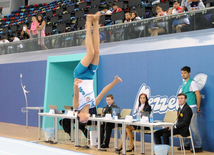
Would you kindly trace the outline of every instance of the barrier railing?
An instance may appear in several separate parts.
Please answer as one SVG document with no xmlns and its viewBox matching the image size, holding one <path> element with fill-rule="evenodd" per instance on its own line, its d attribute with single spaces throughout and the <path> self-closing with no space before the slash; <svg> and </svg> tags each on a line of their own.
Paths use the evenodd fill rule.
<svg viewBox="0 0 214 155">
<path fill-rule="evenodd" d="M 109 26 L 101 27 L 100 30 L 100 37 L 101 43 L 113 42 L 118 41 L 127 40 L 141 37 L 145 37 L 157 35 L 168 34 L 182 32 L 198 30 L 210 28 L 214 27 L 214 7 L 210 7 L 212 8 L 207 8 L 202 10 L 198 10 L 182 13 L 159 17 L 150 18 L 142 20 L 126 23 L 117 24 Z M 56 35 L 48 36 L 41 38 L 35 38 L 24 40 L 17 42 L 8 43 L 4 44 L 0 44 L 0 54 L 20 53 L 23 52 L 36 51 L 45 49 L 49 49 L 62 48 L 76 46 L 84 45 L 85 43 L 84 39 L 86 32 L 85 30 L 75 31 Z"/>
</svg>

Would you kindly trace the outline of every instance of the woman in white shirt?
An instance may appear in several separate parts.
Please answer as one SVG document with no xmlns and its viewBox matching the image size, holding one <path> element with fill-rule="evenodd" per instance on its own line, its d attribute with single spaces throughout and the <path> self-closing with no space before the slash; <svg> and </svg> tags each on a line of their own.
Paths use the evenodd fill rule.
<svg viewBox="0 0 214 155">
<path fill-rule="evenodd" d="M 140 113 L 145 111 L 150 113 L 152 110 L 151 111 L 151 106 L 149 105 L 147 95 L 143 93 L 139 95 L 139 99 L 138 112 Z M 134 151 L 134 147 L 133 138 L 132 130 L 140 129 L 141 128 L 137 126 L 133 126 L 127 125 L 126 128 L 126 136 L 128 135 L 130 142 L 130 146 L 128 150 L 125 152 L 129 152 Z M 122 141 L 123 141 L 121 138 L 121 143 L 118 149 L 115 150 L 117 151 L 121 151 L 122 149 L 123 144 Z"/>
</svg>

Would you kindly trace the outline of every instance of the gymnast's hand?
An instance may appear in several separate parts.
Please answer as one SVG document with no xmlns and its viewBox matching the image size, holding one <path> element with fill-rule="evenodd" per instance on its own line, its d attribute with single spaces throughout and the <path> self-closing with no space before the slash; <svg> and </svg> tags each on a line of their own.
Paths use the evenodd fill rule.
<svg viewBox="0 0 214 155">
<path fill-rule="evenodd" d="M 74 83 L 74 85 L 79 86 L 79 83 L 82 83 L 82 80 L 80 79 L 75 78 Z"/>
<path fill-rule="evenodd" d="M 122 79 L 120 77 L 116 76 L 115 77 L 114 81 L 118 83 L 118 82 L 122 82 Z"/>
</svg>

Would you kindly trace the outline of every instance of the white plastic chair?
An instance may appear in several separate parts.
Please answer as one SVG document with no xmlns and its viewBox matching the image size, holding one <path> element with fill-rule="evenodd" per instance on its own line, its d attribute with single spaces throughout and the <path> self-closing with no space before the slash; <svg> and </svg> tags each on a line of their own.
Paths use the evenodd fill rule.
<svg viewBox="0 0 214 155">
<path fill-rule="evenodd" d="M 177 134 L 179 135 L 175 135 L 173 136 L 179 138 L 181 149 L 182 150 L 184 151 L 184 155 L 186 155 L 185 150 L 183 138 L 190 138 L 191 140 L 192 147 L 194 155 L 195 155 L 195 150 L 193 140 L 191 130 L 189 126 L 189 128 L 190 136 L 186 137 L 181 136 L 183 135 Z M 191 119 L 191 121 L 194 116 L 194 114 L 193 114 Z"/>
</svg>

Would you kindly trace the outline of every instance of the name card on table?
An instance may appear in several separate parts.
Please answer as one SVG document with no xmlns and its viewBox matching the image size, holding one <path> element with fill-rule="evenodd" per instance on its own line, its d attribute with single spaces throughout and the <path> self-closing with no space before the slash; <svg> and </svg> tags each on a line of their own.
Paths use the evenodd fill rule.
<svg viewBox="0 0 214 155">
<path fill-rule="evenodd" d="M 107 119 L 111 119 L 112 118 L 111 114 L 106 114 L 105 117 Z"/>
<path fill-rule="evenodd" d="M 126 121 L 132 122 L 133 121 L 133 117 L 129 115 L 128 114 L 125 118 L 125 122 Z"/>
<path fill-rule="evenodd" d="M 69 110 L 67 112 L 68 117 L 69 116 L 74 116 L 74 115 L 73 111 Z"/>
<path fill-rule="evenodd" d="M 50 109 L 49 114 L 55 114 L 55 110 L 54 109 Z"/>
<path fill-rule="evenodd" d="M 148 117 L 144 116 L 143 115 L 140 121 L 142 123 L 149 123 L 149 121 Z"/>
</svg>

